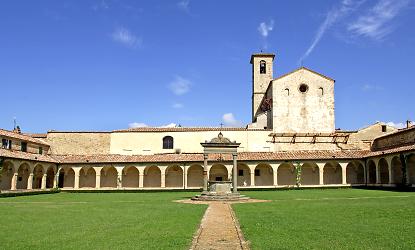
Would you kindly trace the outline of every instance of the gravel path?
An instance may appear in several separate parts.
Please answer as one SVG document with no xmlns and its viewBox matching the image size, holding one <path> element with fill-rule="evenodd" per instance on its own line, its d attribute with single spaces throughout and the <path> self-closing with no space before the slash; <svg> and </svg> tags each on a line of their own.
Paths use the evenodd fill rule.
<svg viewBox="0 0 415 250">
<path fill-rule="evenodd" d="M 219 202 L 210 202 L 203 218 L 199 229 L 196 234 L 191 248 L 192 250 L 229 249 L 249 249 L 247 244 L 244 240 L 237 221 L 235 217 L 232 209 L 229 203 Z"/>
</svg>

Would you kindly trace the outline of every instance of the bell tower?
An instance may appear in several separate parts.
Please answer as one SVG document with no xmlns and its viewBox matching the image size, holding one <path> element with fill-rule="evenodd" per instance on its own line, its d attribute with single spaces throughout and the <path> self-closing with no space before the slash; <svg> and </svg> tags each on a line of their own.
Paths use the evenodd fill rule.
<svg viewBox="0 0 415 250">
<path fill-rule="evenodd" d="M 257 54 L 252 54 L 250 62 L 252 65 L 252 122 L 256 122 L 256 117 L 261 104 L 262 99 L 266 93 L 268 87 L 273 78 L 273 62 L 275 55 L 267 53 L 261 53 Z"/>
</svg>

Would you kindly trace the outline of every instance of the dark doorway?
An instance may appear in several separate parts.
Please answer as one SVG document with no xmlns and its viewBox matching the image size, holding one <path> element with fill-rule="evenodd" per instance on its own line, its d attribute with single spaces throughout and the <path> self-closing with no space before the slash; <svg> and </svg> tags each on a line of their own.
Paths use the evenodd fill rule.
<svg viewBox="0 0 415 250">
<path fill-rule="evenodd" d="M 223 178 L 221 176 L 217 176 L 215 179 L 215 181 L 223 181 Z"/>
</svg>

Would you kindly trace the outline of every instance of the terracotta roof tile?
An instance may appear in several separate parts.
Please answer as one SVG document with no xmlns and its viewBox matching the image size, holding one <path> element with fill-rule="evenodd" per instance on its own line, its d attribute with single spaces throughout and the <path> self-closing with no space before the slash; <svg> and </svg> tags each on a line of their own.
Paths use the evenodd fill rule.
<svg viewBox="0 0 415 250">
<path fill-rule="evenodd" d="M 112 132 L 189 132 L 210 131 L 273 131 L 270 129 L 248 129 L 244 127 L 222 127 L 224 128 L 216 127 L 175 127 L 171 128 L 149 127 L 139 127 L 137 128 L 131 128 L 127 129 L 115 130 Z"/>
<path fill-rule="evenodd" d="M 165 154 L 143 155 L 118 155 L 114 154 L 106 155 L 68 155 L 52 156 L 61 163 L 133 163 L 172 162 L 203 162 L 203 153 L 188 154 L 182 153 L 184 154 Z M 359 159 L 365 157 L 369 151 L 348 150 L 350 151 L 305 151 L 283 152 L 244 152 L 238 154 L 238 160 L 244 161 L 281 160 L 290 160 L 333 159 Z M 220 158 L 220 154 L 209 154 L 209 161 L 216 161 Z M 221 158 L 225 161 L 231 161 L 232 159 L 230 154 L 223 154 Z"/>
<path fill-rule="evenodd" d="M 25 134 L 21 134 L 6 130 L 2 129 L 0 129 L 0 136 L 3 136 L 11 138 L 19 139 L 19 140 L 31 142 L 37 144 L 45 145 L 49 146 L 49 144 L 42 140 L 34 138 L 30 136 Z"/>
<path fill-rule="evenodd" d="M 35 138 L 47 138 L 47 133 L 24 133 L 25 135 Z"/>
<path fill-rule="evenodd" d="M 367 156 L 368 157 L 378 156 L 380 155 L 397 153 L 411 151 L 415 151 L 415 144 L 411 144 L 413 145 L 408 145 L 392 148 L 383 150 L 373 151 L 368 153 Z"/>
<path fill-rule="evenodd" d="M 0 157 L 18 159 L 28 160 L 46 162 L 56 163 L 59 161 L 54 158 L 48 155 L 35 154 L 24 152 L 11 150 L 5 149 L 0 149 Z"/>
</svg>

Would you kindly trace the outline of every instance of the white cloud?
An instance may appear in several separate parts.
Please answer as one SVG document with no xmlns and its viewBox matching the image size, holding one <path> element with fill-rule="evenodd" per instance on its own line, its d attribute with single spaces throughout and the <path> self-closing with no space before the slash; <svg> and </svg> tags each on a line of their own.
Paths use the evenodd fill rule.
<svg viewBox="0 0 415 250">
<path fill-rule="evenodd" d="M 332 9 L 327 13 L 325 18 L 323 22 L 319 27 L 316 33 L 312 42 L 306 51 L 299 60 L 299 64 L 300 63 L 309 56 L 316 46 L 320 41 L 327 30 L 333 26 L 339 19 L 349 14 L 353 11 L 357 9 L 365 0 L 356 1 L 350 0 L 343 0 L 339 6 Z"/>
<path fill-rule="evenodd" d="M 171 123 L 161 126 L 158 127 L 160 128 L 172 128 L 177 127 L 177 124 L 175 123 Z"/>
<path fill-rule="evenodd" d="M 386 124 L 386 125 L 394 127 L 399 129 L 407 127 L 406 126 L 406 124 L 402 123 L 395 123 L 391 121 L 384 124 Z"/>
<path fill-rule="evenodd" d="M 390 22 L 409 4 L 410 0 L 379 0 L 366 14 L 359 17 L 356 21 L 352 23 L 348 26 L 348 30 L 354 34 L 360 36 L 365 36 L 371 38 L 375 40 L 380 40 L 382 39 L 393 30 Z"/>
<path fill-rule="evenodd" d="M 236 119 L 233 114 L 234 113 L 225 113 L 222 117 L 222 119 L 225 125 L 227 126 L 231 126 L 238 127 L 242 125 L 242 122 L 237 120 Z"/>
<path fill-rule="evenodd" d="M 177 7 L 181 10 L 186 11 L 184 12 L 189 12 L 190 10 L 190 0 L 182 0 L 177 3 Z"/>
<path fill-rule="evenodd" d="M 372 84 L 364 84 L 361 89 L 364 91 L 379 91 L 385 89 L 381 86 L 380 86 Z"/>
<path fill-rule="evenodd" d="M 274 27 L 274 20 L 271 19 L 268 23 L 265 22 L 261 22 L 258 28 L 258 32 L 259 32 L 261 36 L 265 38 L 268 37 L 270 31 L 272 31 Z"/>
<path fill-rule="evenodd" d="M 191 81 L 180 76 L 176 76 L 174 81 L 172 81 L 169 85 L 169 89 L 176 95 L 182 95 L 190 91 L 190 86 L 192 85 Z"/>
<path fill-rule="evenodd" d="M 184 107 L 185 106 L 181 103 L 174 103 L 172 106 L 172 108 L 179 109 Z"/>
<path fill-rule="evenodd" d="M 109 5 L 108 4 L 105 0 L 101 0 L 100 2 L 93 5 L 92 8 L 94 11 L 98 11 L 102 9 L 103 10 L 109 9 Z"/>
<path fill-rule="evenodd" d="M 125 28 L 121 27 L 119 28 L 117 28 L 111 35 L 113 40 L 122 44 L 127 47 L 132 48 L 136 48 L 141 46 L 142 44 L 142 39 L 139 37 L 135 36 L 132 32 Z"/>
<path fill-rule="evenodd" d="M 129 128 L 135 128 L 144 127 L 148 127 L 148 125 L 144 123 L 134 122 L 132 123 L 130 123 L 128 124 Z"/>
</svg>

